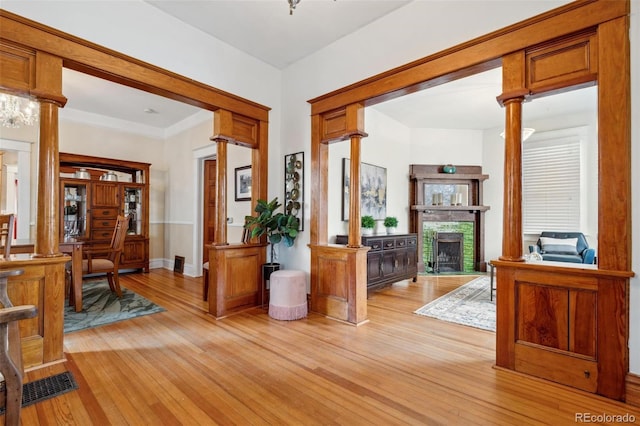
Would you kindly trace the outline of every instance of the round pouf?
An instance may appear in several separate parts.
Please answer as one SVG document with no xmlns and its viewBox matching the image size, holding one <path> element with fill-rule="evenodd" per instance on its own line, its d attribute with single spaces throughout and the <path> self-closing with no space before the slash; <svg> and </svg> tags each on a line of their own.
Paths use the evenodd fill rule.
<svg viewBox="0 0 640 426">
<path fill-rule="evenodd" d="M 271 317 L 278 320 L 296 320 L 307 316 L 307 301 L 305 273 L 303 271 L 291 270 L 281 270 L 273 272 L 270 276 L 270 295 L 268 315 Z"/>
</svg>

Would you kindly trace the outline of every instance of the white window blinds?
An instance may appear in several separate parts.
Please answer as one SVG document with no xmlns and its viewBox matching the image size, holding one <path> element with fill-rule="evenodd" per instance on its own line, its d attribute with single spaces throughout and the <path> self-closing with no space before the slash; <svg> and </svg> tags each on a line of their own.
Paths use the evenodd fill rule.
<svg viewBox="0 0 640 426">
<path fill-rule="evenodd" d="M 579 231 L 581 223 L 580 218 L 581 145 L 579 135 L 542 140 L 529 140 L 524 142 L 522 152 L 523 194 L 523 233 L 537 234 L 543 231 Z"/>
</svg>

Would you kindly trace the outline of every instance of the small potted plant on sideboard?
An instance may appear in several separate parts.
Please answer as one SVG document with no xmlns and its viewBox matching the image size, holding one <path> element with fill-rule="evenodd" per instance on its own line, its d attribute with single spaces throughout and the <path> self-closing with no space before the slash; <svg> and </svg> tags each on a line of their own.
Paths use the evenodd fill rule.
<svg viewBox="0 0 640 426">
<path fill-rule="evenodd" d="M 396 232 L 396 228 L 398 224 L 398 221 L 396 217 L 389 216 L 384 219 L 383 225 L 385 226 L 387 234 L 392 234 Z"/>
<path fill-rule="evenodd" d="M 362 235 L 372 235 L 375 225 L 375 221 L 373 217 L 368 215 L 366 215 L 361 217 L 361 221 Z"/>
</svg>

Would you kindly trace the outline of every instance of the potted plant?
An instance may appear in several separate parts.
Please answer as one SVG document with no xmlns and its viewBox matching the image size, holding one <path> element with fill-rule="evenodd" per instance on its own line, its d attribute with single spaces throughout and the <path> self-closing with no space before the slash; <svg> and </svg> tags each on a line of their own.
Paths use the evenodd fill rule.
<svg viewBox="0 0 640 426">
<path fill-rule="evenodd" d="M 375 221 L 373 217 L 368 215 L 366 215 L 361 217 L 361 222 L 362 234 L 365 235 L 369 235 L 373 234 L 373 230 L 375 226 Z"/>
<path fill-rule="evenodd" d="M 398 224 L 398 221 L 396 217 L 395 217 L 390 216 L 385 218 L 383 224 L 386 228 L 387 235 L 388 234 L 392 234 L 396 232 L 396 228 Z"/>
<path fill-rule="evenodd" d="M 245 227 L 251 231 L 251 238 L 261 237 L 266 234 L 270 249 L 270 263 L 263 265 L 264 279 L 268 280 L 270 273 L 279 269 L 279 264 L 275 262 L 275 245 L 283 241 L 286 247 L 292 247 L 298 234 L 299 224 L 299 220 L 293 215 L 275 212 L 281 205 L 276 197 L 270 202 L 263 200 L 258 200 L 254 210 L 259 216 L 245 216 Z"/>
</svg>

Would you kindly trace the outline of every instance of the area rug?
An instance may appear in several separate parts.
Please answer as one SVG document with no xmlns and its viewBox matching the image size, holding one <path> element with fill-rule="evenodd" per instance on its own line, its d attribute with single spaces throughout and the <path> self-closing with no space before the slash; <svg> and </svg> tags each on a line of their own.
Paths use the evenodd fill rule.
<svg viewBox="0 0 640 426">
<path fill-rule="evenodd" d="M 416 314 L 435 318 L 446 321 L 491 331 L 495 331 L 496 313 L 495 298 L 491 302 L 490 297 L 489 277 L 479 277 L 449 293 L 446 294 L 415 311 Z"/>
<path fill-rule="evenodd" d="M 77 389 L 79 388 L 71 372 L 68 371 L 23 384 L 22 407 L 37 403 Z M 0 387 L 0 392 L 5 392 L 5 382 L 3 381 Z M 4 414 L 6 408 L 3 404 L 0 408 L 0 414 Z"/>
<path fill-rule="evenodd" d="M 76 312 L 73 306 L 66 306 L 64 313 L 64 332 L 67 333 L 121 321 L 141 316 L 165 311 L 165 309 L 130 290 L 123 287 L 121 299 L 111 291 L 106 279 L 85 281 L 83 288 L 83 311 Z"/>
</svg>

